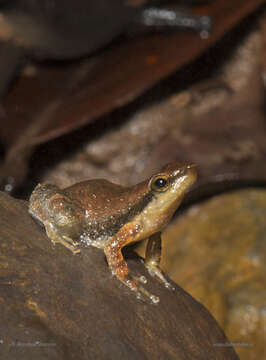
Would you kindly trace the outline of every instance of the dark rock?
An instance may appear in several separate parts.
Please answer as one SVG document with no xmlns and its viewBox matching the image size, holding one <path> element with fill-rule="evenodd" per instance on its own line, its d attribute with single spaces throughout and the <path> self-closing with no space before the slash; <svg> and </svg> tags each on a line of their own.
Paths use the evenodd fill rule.
<svg viewBox="0 0 266 360">
<path fill-rule="evenodd" d="M 132 292 L 118 282 L 109 271 L 102 251 L 94 248 L 84 249 L 80 255 L 74 255 L 61 246 L 53 246 L 41 228 L 30 216 L 27 211 L 27 203 L 14 199 L 0 192 L 0 247 L 1 251 L 0 274 L 0 292 L 1 331 L 0 346 L 2 358 L 6 360 L 15 358 L 26 359 L 121 359 L 238 359 L 232 347 L 218 346 L 228 342 L 223 332 L 206 309 L 176 285 L 176 292 L 170 292 L 154 279 L 150 278 L 141 262 L 136 259 L 128 260 L 129 266 L 135 274 L 145 274 L 148 280 L 148 289 L 160 297 L 160 304 L 154 305 L 139 301 Z"/>
</svg>

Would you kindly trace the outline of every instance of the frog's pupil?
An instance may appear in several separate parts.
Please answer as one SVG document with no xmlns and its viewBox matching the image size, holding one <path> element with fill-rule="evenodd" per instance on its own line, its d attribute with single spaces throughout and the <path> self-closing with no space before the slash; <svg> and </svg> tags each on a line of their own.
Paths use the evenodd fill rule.
<svg viewBox="0 0 266 360">
<path fill-rule="evenodd" d="M 156 180 L 155 183 L 156 187 L 160 188 L 164 187 L 167 183 L 167 181 L 165 179 L 161 178 L 160 178 Z"/>
</svg>

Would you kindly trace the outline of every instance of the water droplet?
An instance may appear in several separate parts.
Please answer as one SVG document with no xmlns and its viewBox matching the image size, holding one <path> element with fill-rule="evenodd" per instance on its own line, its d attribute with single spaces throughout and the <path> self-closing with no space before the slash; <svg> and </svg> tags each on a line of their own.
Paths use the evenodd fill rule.
<svg viewBox="0 0 266 360">
<path fill-rule="evenodd" d="M 200 37 L 203 39 L 208 39 L 210 35 L 210 32 L 205 30 L 202 30 L 200 33 Z"/>
<path fill-rule="evenodd" d="M 140 282 L 144 284 L 148 283 L 147 282 L 147 280 L 145 276 L 140 276 L 139 279 Z"/>
<path fill-rule="evenodd" d="M 152 303 L 157 304 L 160 302 L 160 298 L 154 295 L 150 295 L 149 297 L 152 302 Z"/>
</svg>

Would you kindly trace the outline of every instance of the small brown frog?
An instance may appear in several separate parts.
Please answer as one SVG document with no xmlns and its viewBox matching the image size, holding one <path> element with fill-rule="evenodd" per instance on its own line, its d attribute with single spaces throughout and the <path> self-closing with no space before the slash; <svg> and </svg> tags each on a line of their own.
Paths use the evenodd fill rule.
<svg viewBox="0 0 266 360">
<path fill-rule="evenodd" d="M 159 267 L 161 252 L 161 232 L 168 223 L 181 202 L 186 192 L 196 179 L 196 172 L 193 166 L 189 165 L 180 167 L 176 162 L 166 166 L 159 172 L 139 184 L 129 187 L 120 186 L 103 179 L 97 179 L 80 182 L 61 191 L 57 186 L 49 184 L 39 184 L 32 193 L 29 203 L 29 213 L 44 225 L 48 237 L 55 243 L 61 243 L 74 253 L 81 252 L 77 247 L 95 246 L 104 250 L 108 264 L 113 274 L 124 284 L 136 292 L 139 297 L 147 296 L 155 303 L 159 301 L 158 297 L 149 294 L 129 272 L 121 251 L 125 245 L 149 238 L 146 250 L 145 264 L 151 274 L 157 276 L 167 287 L 171 288 Z"/>
</svg>

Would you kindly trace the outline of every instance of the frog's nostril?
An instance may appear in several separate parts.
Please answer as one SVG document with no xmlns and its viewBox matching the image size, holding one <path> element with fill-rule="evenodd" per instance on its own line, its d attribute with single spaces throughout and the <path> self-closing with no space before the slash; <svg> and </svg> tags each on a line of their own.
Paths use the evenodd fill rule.
<svg viewBox="0 0 266 360">
<path fill-rule="evenodd" d="M 188 164 L 186 168 L 189 169 L 197 167 L 197 165 L 195 164 L 190 164 L 189 166 Z"/>
</svg>

